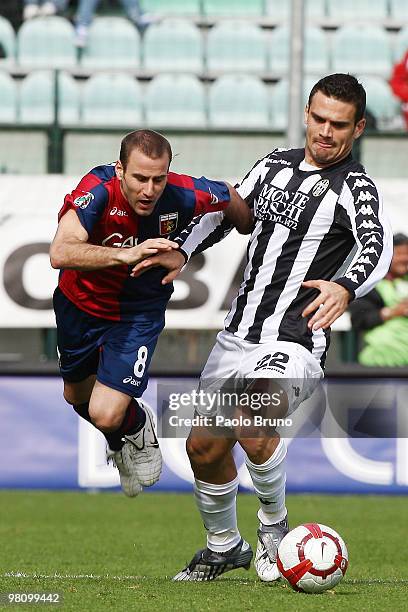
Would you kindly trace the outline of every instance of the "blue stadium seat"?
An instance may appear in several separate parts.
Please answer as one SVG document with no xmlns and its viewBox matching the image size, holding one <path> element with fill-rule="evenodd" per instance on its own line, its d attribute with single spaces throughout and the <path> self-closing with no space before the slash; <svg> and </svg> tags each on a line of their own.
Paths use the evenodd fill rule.
<svg viewBox="0 0 408 612">
<path fill-rule="evenodd" d="M 81 65 L 87 69 L 103 68 L 104 69 L 122 68 L 137 70 L 140 65 L 140 34 L 133 24 L 128 20 L 122 17 L 101 17 L 94 20 L 90 28 L 87 43 L 81 61 Z"/>
<path fill-rule="evenodd" d="M 76 64 L 76 51 L 74 41 L 75 36 L 72 24 L 67 20 L 61 17 L 55 16 L 53 17 L 41 17 L 24 22 L 20 28 L 17 36 L 19 64 L 25 68 L 74 68 Z"/>
<path fill-rule="evenodd" d="M 141 87 L 137 80 L 126 74 L 116 73 L 100 73 L 89 78 L 84 86 L 82 102 L 82 121 L 83 125 L 102 126 L 112 126 L 129 127 L 135 129 L 142 123 L 142 98 Z"/>
<path fill-rule="evenodd" d="M 326 35 L 320 28 L 311 26 L 306 28 L 304 54 L 304 68 L 306 73 L 323 74 L 328 71 L 329 59 L 329 53 Z M 270 50 L 269 63 L 270 69 L 273 74 L 286 75 L 289 68 L 290 56 L 290 29 L 286 26 L 280 26 L 273 31 L 270 41 Z"/>
<path fill-rule="evenodd" d="M 373 74 L 379 76 L 389 76 L 392 65 L 392 61 L 390 41 L 388 36 L 385 30 L 379 26 L 361 25 L 354 25 L 350 26 L 344 26 L 336 31 L 333 36 L 332 59 L 332 68 L 333 72 L 358 73 Z"/>
<path fill-rule="evenodd" d="M 147 30 L 144 37 L 143 50 L 144 59 L 143 63 L 145 70 L 153 72 L 166 72 L 170 71 L 193 72 L 198 72 L 202 71 L 203 58 L 203 43 L 201 34 L 198 28 L 187 20 L 169 19 L 157 24 L 151 25 Z"/>
<path fill-rule="evenodd" d="M 32 71 L 21 83 L 20 92 L 20 120 L 22 123 L 35 124 L 48 124 L 53 123 L 54 119 L 55 103 L 55 76 L 54 72 L 46 70 Z M 58 86 L 59 96 L 59 121 L 64 125 L 76 125 L 79 120 L 79 91 L 78 86 L 74 79 L 68 74 L 63 72 L 59 74 L 59 82 Z"/>
<path fill-rule="evenodd" d="M 160 15 L 183 16 L 189 16 L 198 17 L 200 14 L 200 0 L 143 0 L 143 7 L 146 12 Z"/>
<path fill-rule="evenodd" d="M 394 119 L 400 115 L 400 101 L 394 96 L 388 83 L 380 77 L 363 75 L 359 75 L 359 79 L 364 86 L 367 96 L 367 108 L 373 115 L 377 121 L 377 127 L 385 129 L 391 125 Z"/>
<path fill-rule="evenodd" d="M 171 127 L 175 126 L 184 128 L 189 127 L 206 127 L 206 103 L 204 86 L 195 75 L 171 74 L 157 75 L 148 85 L 145 100 L 146 123 L 152 126 Z"/>
<path fill-rule="evenodd" d="M 203 12 L 205 16 L 214 17 L 227 17 L 232 18 L 240 16 L 245 17 L 259 17 L 263 15 L 264 4 L 263 0 L 203 0 Z"/>
<path fill-rule="evenodd" d="M 212 28 L 208 34 L 206 60 L 207 58 L 207 69 L 210 71 L 216 71 L 265 72 L 267 68 L 267 43 L 264 32 L 259 27 L 254 24 L 243 21 L 236 22 L 222 22 Z"/>
<path fill-rule="evenodd" d="M 232 128 L 265 128 L 269 126 L 268 93 L 266 85 L 257 77 L 246 75 L 224 75 L 212 84 L 209 95 L 209 111 L 210 125 L 215 127 Z"/>
<path fill-rule="evenodd" d="M 0 98 L 1 102 L 0 107 L 0 123 L 15 123 L 17 118 L 17 87 L 13 78 L 7 72 L 0 72 Z"/>
<path fill-rule="evenodd" d="M 388 16 L 388 0 L 327 0 L 327 13 L 330 18 L 339 23 L 347 21 L 354 24 L 356 20 L 365 22 L 370 21 L 374 21 L 383 22 Z"/>
<path fill-rule="evenodd" d="M 16 38 L 14 30 L 12 26 L 8 20 L 0 16 L 0 68 L 9 67 L 13 65 L 15 61 L 16 47 Z"/>
</svg>

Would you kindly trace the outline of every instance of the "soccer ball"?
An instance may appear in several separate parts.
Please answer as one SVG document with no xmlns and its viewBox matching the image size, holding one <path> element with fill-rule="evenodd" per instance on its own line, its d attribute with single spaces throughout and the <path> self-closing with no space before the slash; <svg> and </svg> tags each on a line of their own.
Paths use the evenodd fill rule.
<svg viewBox="0 0 408 612">
<path fill-rule="evenodd" d="M 316 523 L 308 523 L 297 527 L 289 532 L 280 543 L 277 556 L 277 565 L 281 575 L 294 590 L 309 593 L 320 593 L 337 585 L 343 577 L 348 567 L 348 553 L 345 543 L 336 531 L 324 525 Z"/>
</svg>

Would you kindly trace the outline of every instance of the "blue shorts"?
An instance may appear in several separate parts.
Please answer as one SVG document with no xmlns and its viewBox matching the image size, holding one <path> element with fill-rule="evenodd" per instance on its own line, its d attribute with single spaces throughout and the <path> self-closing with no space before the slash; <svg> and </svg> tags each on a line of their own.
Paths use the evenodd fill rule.
<svg viewBox="0 0 408 612">
<path fill-rule="evenodd" d="M 54 293 L 54 307 L 57 325 L 57 342 L 61 375 L 66 382 L 81 382 L 93 374 L 97 374 L 97 381 L 132 397 L 140 397 L 146 388 L 148 381 L 148 370 L 158 337 L 164 326 L 164 313 L 155 319 L 144 315 L 138 315 L 134 321 L 129 322 L 113 321 L 92 316 L 78 308 L 57 288 Z"/>
</svg>

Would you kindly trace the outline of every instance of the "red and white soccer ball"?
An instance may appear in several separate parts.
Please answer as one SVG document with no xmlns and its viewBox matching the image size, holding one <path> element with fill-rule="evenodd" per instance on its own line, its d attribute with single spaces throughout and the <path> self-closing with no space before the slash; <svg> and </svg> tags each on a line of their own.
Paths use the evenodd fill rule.
<svg viewBox="0 0 408 612">
<path fill-rule="evenodd" d="M 337 585 L 342 579 L 348 567 L 348 553 L 345 543 L 336 531 L 324 525 L 316 523 L 309 523 L 297 527 L 289 532 L 280 543 L 277 558 L 277 565 L 282 577 L 294 590 L 309 593 L 320 593 Z"/>
</svg>

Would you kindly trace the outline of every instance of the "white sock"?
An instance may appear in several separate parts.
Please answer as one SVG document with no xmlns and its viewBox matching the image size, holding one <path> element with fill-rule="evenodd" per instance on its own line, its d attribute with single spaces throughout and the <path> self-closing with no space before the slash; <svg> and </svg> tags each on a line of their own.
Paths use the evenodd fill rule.
<svg viewBox="0 0 408 612">
<path fill-rule="evenodd" d="M 236 499 L 238 488 L 238 476 L 233 481 L 223 484 L 214 484 L 205 482 L 195 479 L 194 492 L 196 503 L 202 517 L 205 526 L 207 530 L 207 547 L 216 552 L 224 552 L 232 548 L 238 544 L 241 538 L 237 525 L 236 506 Z"/>
<path fill-rule="evenodd" d="M 285 459 L 287 450 L 284 441 L 281 439 L 272 456 L 263 464 L 259 465 L 252 463 L 246 455 L 245 461 L 253 483 L 256 495 L 260 498 L 261 507 L 258 512 L 258 517 L 262 524 L 269 525 L 282 521 L 285 517 L 287 513 L 285 502 L 285 486 L 286 482 Z"/>
</svg>

